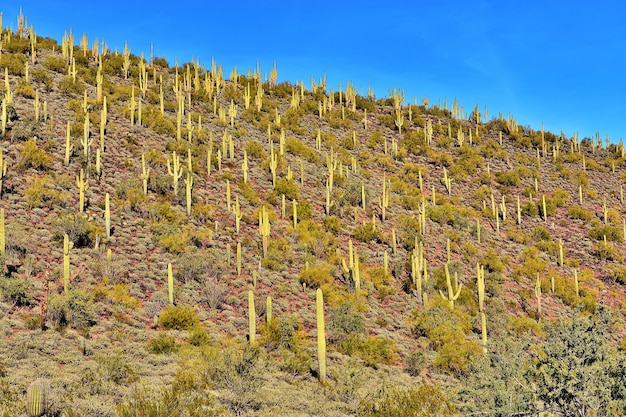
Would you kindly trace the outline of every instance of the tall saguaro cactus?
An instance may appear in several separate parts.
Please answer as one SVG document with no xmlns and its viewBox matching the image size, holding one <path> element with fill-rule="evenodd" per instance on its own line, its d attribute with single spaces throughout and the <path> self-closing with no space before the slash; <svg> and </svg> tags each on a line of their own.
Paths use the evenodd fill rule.
<svg viewBox="0 0 626 417">
<path fill-rule="evenodd" d="M 142 154 L 142 172 L 140 175 L 141 180 L 142 178 L 143 185 L 143 189 L 144 195 L 147 195 L 148 184 L 148 180 L 150 176 L 150 168 L 146 168 L 145 155 L 146 154 Z"/>
<path fill-rule="evenodd" d="M 170 305 L 174 305 L 174 299 L 173 294 L 174 290 L 173 279 L 172 264 L 168 262 L 168 296 Z"/>
<path fill-rule="evenodd" d="M 325 333 L 324 310 L 323 294 L 321 289 L 319 287 L 316 292 L 316 308 L 317 330 L 318 357 L 319 367 L 319 378 L 321 383 L 326 383 L 326 344 Z"/>
<path fill-rule="evenodd" d="M 256 342 L 256 316 L 254 300 L 254 294 L 252 290 L 248 290 L 248 307 L 249 329 L 249 337 L 250 345 L 254 345 Z"/>
<path fill-rule="evenodd" d="M 176 151 L 173 151 L 172 158 L 168 158 L 167 161 L 168 174 L 172 177 L 173 183 L 174 193 L 177 198 L 178 195 L 178 181 L 182 176 L 183 172 L 183 168 L 180 164 L 180 156 L 177 156 Z"/>
<path fill-rule="evenodd" d="M 85 197 L 85 191 L 89 188 L 88 179 L 85 179 L 84 172 L 82 168 L 79 175 L 76 178 L 76 184 L 79 190 L 79 209 L 80 213 L 84 213 Z"/>
<path fill-rule="evenodd" d="M 111 229 L 110 208 L 110 198 L 109 193 L 105 193 L 105 225 L 107 238 L 111 237 Z"/>
<path fill-rule="evenodd" d="M 73 242 L 70 241 L 68 234 L 64 234 L 64 241 L 63 256 L 64 254 L 63 263 L 63 275 L 64 289 L 64 293 L 67 294 L 69 289 L 70 273 L 70 251 L 73 247 Z"/>
</svg>

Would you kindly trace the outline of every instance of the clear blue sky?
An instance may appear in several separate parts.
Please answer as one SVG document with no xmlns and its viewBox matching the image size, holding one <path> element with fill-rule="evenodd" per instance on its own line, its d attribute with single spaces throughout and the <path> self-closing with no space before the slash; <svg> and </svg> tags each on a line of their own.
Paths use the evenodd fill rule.
<svg viewBox="0 0 626 417">
<path fill-rule="evenodd" d="M 311 76 L 319 79 L 326 72 L 330 89 L 350 81 L 365 95 L 370 84 L 377 97 L 387 96 L 389 88 L 404 89 L 407 101 L 428 96 L 432 102 L 458 99 L 468 112 L 478 103 L 482 111 L 486 103 L 491 115 L 512 113 L 522 125 L 540 129 L 543 120 L 547 129 L 557 133 L 564 131 L 567 135 L 594 136 L 597 131 L 615 141 L 626 135 L 626 7 L 620 1 L 542 1 L 506 2 L 490 0 L 458 1 L 332 1 L 322 0 L 292 4 L 273 0 L 226 2 L 178 1 L 109 1 L 98 3 L 61 0 L 52 2 L 23 0 L 24 13 L 39 35 L 60 39 L 71 26 L 77 43 L 84 31 L 92 44 L 94 38 L 104 39 L 110 48 L 122 50 L 127 40 L 133 53 L 149 55 L 151 41 L 156 55 L 182 63 L 197 58 L 208 67 L 213 56 L 228 75 L 234 66 L 243 71 L 255 67 L 258 59 L 265 74 L 276 60 L 280 80 L 310 83 Z M 4 26 L 16 25 L 20 3 L 11 2 L 0 6 L 4 16 Z"/>
</svg>

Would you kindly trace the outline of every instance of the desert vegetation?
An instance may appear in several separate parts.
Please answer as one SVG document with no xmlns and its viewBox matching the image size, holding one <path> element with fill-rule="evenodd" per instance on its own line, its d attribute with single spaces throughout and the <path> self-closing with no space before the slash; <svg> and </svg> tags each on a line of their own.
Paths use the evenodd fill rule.
<svg viewBox="0 0 626 417">
<path fill-rule="evenodd" d="M 358 95 L 352 83 L 331 87 L 323 79 L 281 81 L 276 65 L 266 75 L 257 67 L 228 73 L 215 61 L 206 67 L 197 61 L 171 65 L 165 58 L 110 50 L 104 42 L 68 31 L 60 41 L 41 36 L 20 17 L 13 30 L 1 25 L 0 45 L 0 416 L 367 416 L 450 416 L 623 415 L 626 408 L 626 332 L 623 309 L 626 298 L 626 223 L 624 197 L 626 151 L 622 142 L 557 134 L 520 125 L 512 115 L 491 115 L 477 105 L 469 112 L 457 103 L 408 100 L 400 88 L 383 97 Z"/>
</svg>

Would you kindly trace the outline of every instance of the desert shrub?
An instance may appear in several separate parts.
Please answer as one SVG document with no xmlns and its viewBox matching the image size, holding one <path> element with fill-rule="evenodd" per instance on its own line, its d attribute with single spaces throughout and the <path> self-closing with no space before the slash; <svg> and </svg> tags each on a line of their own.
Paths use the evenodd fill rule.
<svg viewBox="0 0 626 417">
<path fill-rule="evenodd" d="M 426 356 L 424 351 L 420 349 L 415 349 L 410 353 L 406 359 L 407 373 L 412 376 L 419 376 L 425 367 L 426 365 Z"/>
<path fill-rule="evenodd" d="M 543 337 L 545 334 L 540 323 L 533 319 L 527 316 L 522 316 L 520 317 L 511 317 L 509 320 L 509 327 L 512 333 L 519 336 L 529 333 L 535 336 Z"/>
<path fill-rule="evenodd" d="M 166 329 L 184 330 L 190 328 L 198 323 L 198 319 L 193 308 L 189 306 L 173 306 L 169 305 L 159 315 L 159 323 Z"/>
<path fill-rule="evenodd" d="M 319 161 L 319 157 L 316 151 L 312 148 L 308 146 L 301 141 L 293 137 L 286 138 L 285 149 L 294 155 L 299 156 L 311 163 L 316 163 Z"/>
<path fill-rule="evenodd" d="M 165 250 L 170 253 L 175 254 L 181 254 L 185 252 L 189 247 L 191 243 L 191 236 L 187 232 L 183 231 L 178 231 L 170 229 L 169 233 L 162 234 L 157 240 L 159 245 Z"/>
<path fill-rule="evenodd" d="M 311 288 L 317 288 L 325 284 L 329 284 L 333 281 L 332 270 L 333 270 L 332 266 L 326 263 L 321 263 L 311 266 L 300 271 L 298 278 L 299 282 Z"/>
<path fill-rule="evenodd" d="M 299 196 L 299 188 L 298 183 L 293 180 L 294 179 L 290 180 L 286 178 L 280 178 L 276 180 L 274 188 L 273 193 L 277 196 L 285 195 L 285 198 L 291 200 L 297 200 Z"/>
<path fill-rule="evenodd" d="M 15 91 L 14 90 L 15 95 L 20 96 L 31 99 L 35 99 L 35 91 L 32 85 L 23 78 L 19 80 L 17 85 Z"/>
<path fill-rule="evenodd" d="M 575 219 L 588 221 L 592 219 L 593 217 L 593 213 L 589 210 L 587 210 L 582 207 L 578 205 L 569 208 L 568 213 L 570 218 Z"/>
<path fill-rule="evenodd" d="M 61 329 L 67 326 L 86 333 L 90 327 L 96 323 L 96 316 L 92 294 L 82 289 L 73 289 L 69 290 L 67 294 L 50 296 L 49 307 L 49 318 L 56 328 Z"/>
<path fill-rule="evenodd" d="M 592 254 L 598 258 L 602 260 L 610 260 L 615 261 L 622 262 L 624 258 L 611 242 L 607 241 L 600 241 L 593 245 L 592 250 Z"/>
<path fill-rule="evenodd" d="M 186 283 L 193 281 L 200 281 L 207 268 L 207 263 L 205 255 L 196 249 L 192 250 L 186 251 L 180 255 L 175 264 L 176 265 L 175 274 L 175 278 L 180 281 Z"/>
<path fill-rule="evenodd" d="M 621 265 L 614 265 L 609 268 L 610 274 L 609 272 L 609 277 L 615 281 L 613 282 L 618 282 L 619 284 L 626 285 L 626 267 Z"/>
<path fill-rule="evenodd" d="M 262 263 L 263 267 L 276 271 L 283 270 L 293 257 L 293 250 L 288 242 L 285 238 L 269 239 L 267 256 L 263 258 Z"/>
<path fill-rule="evenodd" d="M 480 264 L 483 265 L 488 272 L 496 272 L 500 273 L 504 271 L 505 266 L 502 258 L 494 248 L 489 248 L 480 261 Z"/>
<path fill-rule="evenodd" d="M 458 375 L 466 373 L 472 360 L 478 357 L 482 354 L 482 348 L 478 342 L 474 340 L 467 340 L 459 334 L 456 338 L 447 343 L 443 344 L 437 351 L 433 364 L 434 367 L 446 372 L 450 372 L 454 375 Z"/>
<path fill-rule="evenodd" d="M 4 73 L 4 68 L 8 69 L 8 73 L 11 75 L 21 76 L 24 75 L 25 68 L 26 56 L 22 54 L 19 53 L 15 54 L 2 54 L 0 57 L 0 68 L 2 68 L 2 73 Z"/>
<path fill-rule="evenodd" d="M 280 349 L 296 350 L 301 349 L 306 341 L 306 334 L 303 329 L 299 315 L 292 314 L 273 318 L 270 322 L 261 327 L 261 338 L 260 343 L 269 351 Z"/>
<path fill-rule="evenodd" d="M 32 282 L 28 279 L 22 278 L 0 278 L 0 289 L 2 292 L 2 299 L 6 302 L 14 303 L 17 307 L 21 307 L 30 305 L 32 301 L 32 297 L 29 295 L 29 291 L 33 286 Z"/>
<path fill-rule="evenodd" d="M 78 214 L 71 214 L 61 215 L 53 221 L 53 228 L 55 232 L 53 238 L 58 241 L 62 242 L 64 234 L 67 234 L 70 240 L 76 248 L 83 247 L 93 247 L 97 236 L 104 237 L 105 233 L 104 227 L 91 220 L 87 215 L 83 213 Z"/>
<path fill-rule="evenodd" d="M 142 123 L 147 126 L 155 132 L 159 134 L 171 135 L 172 136 L 176 134 L 176 126 L 174 122 L 161 113 L 160 109 L 157 108 L 153 105 L 146 105 L 142 112 Z"/>
<path fill-rule="evenodd" d="M 32 167 L 33 168 L 42 170 L 46 170 L 52 167 L 52 157 L 43 150 L 38 147 L 36 138 L 32 138 L 22 145 L 20 160 L 18 167 L 19 170 L 22 171 Z"/>
<path fill-rule="evenodd" d="M 551 235 L 550 233 L 545 227 L 541 226 L 537 226 L 532 230 L 531 235 L 534 241 L 551 241 Z"/>
<path fill-rule="evenodd" d="M 540 251 L 535 247 L 529 247 L 524 249 L 520 255 L 520 260 L 523 262 L 513 270 L 512 275 L 514 278 L 518 280 L 523 277 L 532 280 L 536 279 L 537 273 L 542 272 L 546 269 L 548 262 L 547 260 L 540 258 Z"/>
<path fill-rule="evenodd" d="M 106 381 L 110 381 L 116 384 L 128 383 L 135 380 L 135 373 L 131 366 L 128 363 L 123 353 L 119 352 L 114 353 L 100 354 L 96 354 L 96 361 L 98 365 L 98 374 Z"/>
<path fill-rule="evenodd" d="M 324 229 L 325 228 L 327 232 L 334 233 L 338 233 L 341 229 L 341 222 L 339 218 L 335 216 L 327 216 L 323 218 Z"/>
<path fill-rule="evenodd" d="M 353 231 L 353 235 L 355 239 L 362 242 L 367 243 L 378 240 L 380 235 L 378 230 L 373 222 L 366 222 L 361 225 L 355 227 Z"/>
<path fill-rule="evenodd" d="M 45 91 L 51 91 L 53 87 L 53 83 L 52 79 L 49 74 L 45 69 L 41 68 L 36 68 L 30 71 L 30 75 L 33 81 L 36 82 L 43 83 Z"/>
<path fill-rule="evenodd" d="M 518 170 L 513 170 L 506 172 L 498 172 L 495 174 L 495 178 L 498 183 L 505 186 L 518 186 L 520 183 L 520 176 Z"/>
<path fill-rule="evenodd" d="M 13 141 L 18 142 L 25 142 L 31 140 L 39 135 L 40 131 L 40 122 L 32 120 L 19 119 L 13 126 L 11 130 L 11 136 Z"/>
<path fill-rule="evenodd" d="M 623 231 L 621 228 L 609 225 L 596 225 L 589 231 L 587 236 L 591 239 L 600 241 L 606 239 L 607 241 L 621 243 L 623 242 Z"/>
<path fill-rule="evenodd" d="M 68 66 L 65 60 L 61 57 L 55 56 L 51 56 L 44 61 L 43 64 L 44 67 L 52 71 L 57 72 L 62 74 L 66 74 Z"/>
<path fill-rule="evenodd" d="M 245 415 L 245 411 L 258 405 L 257 392 L 264 382 L 260 349 L 247 344 L 243 346 L 235 345 L 225 345 L 218 351 L 212 351 L 208 356 L 210 360 L 206 362 L 207 368 L 203 373 L 205 378 L 227 393 L 222 399 L 236 415 Z"/>
<path fill-rule="evenodd" d="M 451 417 L 455 415 L 455 407 L 450 395 L 439 386 L 428 382 L 423 382 L 419 385 L 408 388 L 383 388 L 379 392 L 360 401 L 358 409 L 357 415 L 363 417 L 385 417 L 396 416 L 429 417 L 433 416 L 442 417 Z"/>
<path fill-rule="evenodd" d="M 187 341 L 190 345 L 195 346 L 206 346 L 211 344 L 212 340 L 208 333 L 206 328 L 203 326 L 198 324 L 189 328 L 189 335 Z"/>
<path fill-rule="evenodd" d="M 175 415 L 190 417 L 217 417 L 227 415 L 221 406 L 219 406 L 213 394 L 205 389 L 201 389 L 185 382 L 175 381 L 174 384 L 156 389 L 152 387 L 145 387 L 136 386 L 132 391 L 117 408 L 117 414 L 121 417 L 169 417 Z"/>
<path fill-rule="evenodd" d="M 361 358 L 366 365 L 376 369 L 382 364 L 392 364 L 396 362 L 397 358 L 397 348 L 395 343 L 389 339 L 381 336 L 370 337 L 360 334 L 351 334 L 336 345 L 337 351 L 344 354 Z"/>
<path fill-rule="evenodd" d="M 454 206 L 448 203 L 445 203 L 440 205 L 434 206 L 429 206 L 427 210 L 427 215 L 429 219 L 442 225 L 453 225 L 459 222 L 458 214 Z"/>
<path fill-rule="evenodd" d="M 557 207 L 561 207 L 563 206 L 569 201 L 570 197 L 570 193 L 565 190 L 558 188 L 554 190 L 552 198 L 554 202 L 554 203 Z"/>
<path fill-rule="evenodd" d="M 169 335 L 165 332 L 159 332 L 157 336 L 146 343 L 146 348 L 149 353 L 156 354 L 167 354 L 172 353 L 178 350 L 179 346 L 176 340 L 173 336 Z"/>
<path fill-rule="evenodd" d="M 248 140 L 244 145 L 244 149 L 247 153 L 247 156 L 252 159 L 264 160 L 266 158 L 266 154 L 262 144 L 255 140 Z"/>
<path fill-rule="evenodd" d="M 83 94 L 84 90 L 85 90 L 85 86 L 83 82 L 79 80 L 74 81 L 71 76 L 65 76 L 58 84 L 58 88 L 60 92 L 67 96 L 73 96 Z"/>
</svg>

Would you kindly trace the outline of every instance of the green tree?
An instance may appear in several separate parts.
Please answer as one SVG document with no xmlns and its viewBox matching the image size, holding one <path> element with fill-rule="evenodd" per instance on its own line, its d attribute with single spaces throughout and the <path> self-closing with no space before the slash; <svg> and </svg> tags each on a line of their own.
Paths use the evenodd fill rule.
<svg viewBox="0 0 626 417">
<path fill-rule="evenodd" d="M 607 415 L 617 416 L 624 415 L 623 411 L 626 407 L 624 357 L 611 349 L 608 343 L 609 327 L 611 323 L 611 316 L 608 308 L 600 306 L 593 317 L 579 316 L 571 320 L 561 320 L 546 326 L 547 340 L 542 349 L 537 352 L 535 356 L 538 399 L 544 404 L 545 410 L 560 415 L 581 417 Z"/>
</svg>

